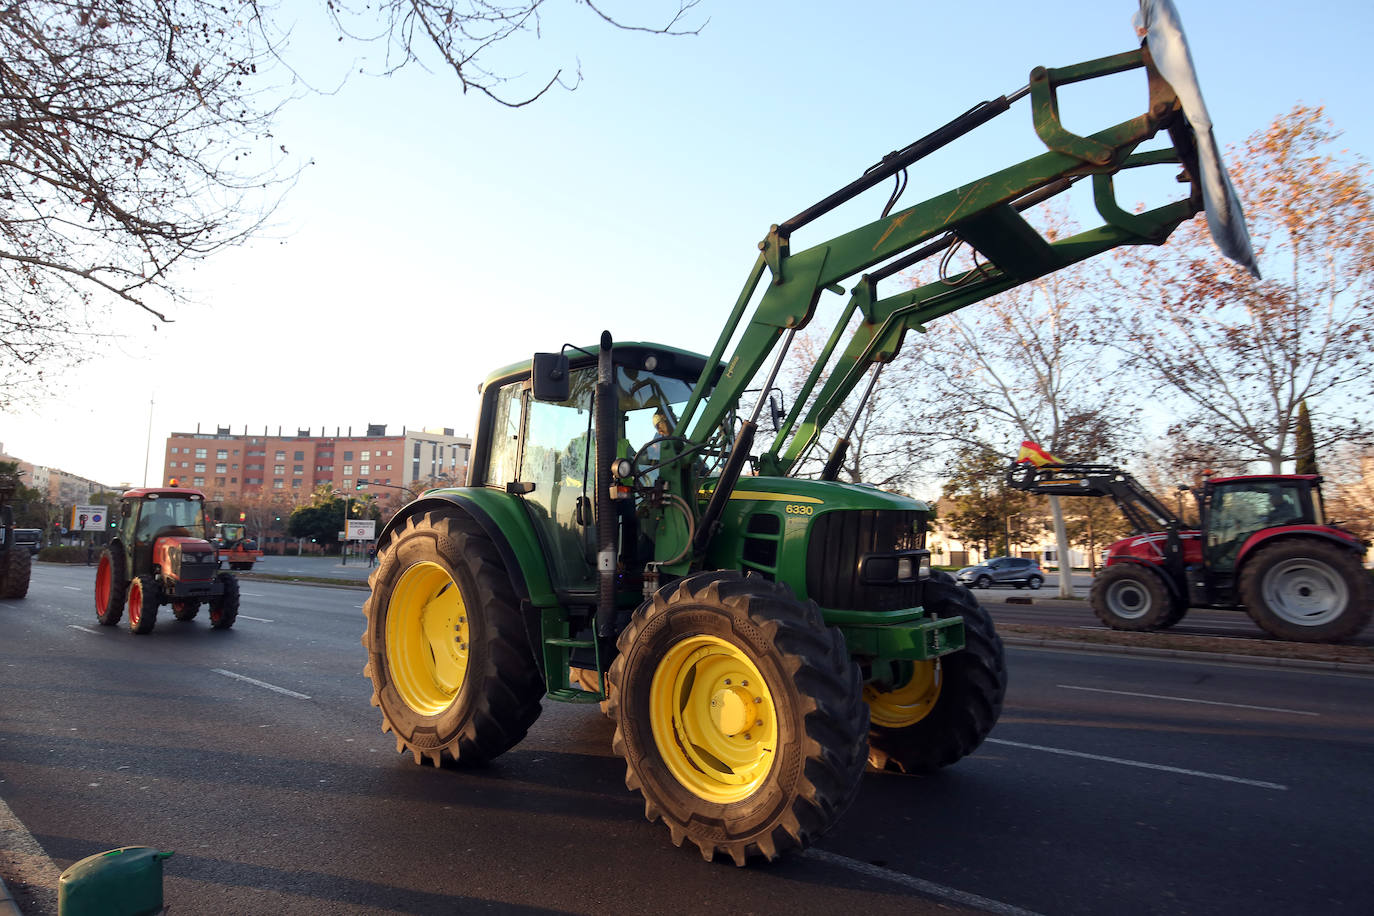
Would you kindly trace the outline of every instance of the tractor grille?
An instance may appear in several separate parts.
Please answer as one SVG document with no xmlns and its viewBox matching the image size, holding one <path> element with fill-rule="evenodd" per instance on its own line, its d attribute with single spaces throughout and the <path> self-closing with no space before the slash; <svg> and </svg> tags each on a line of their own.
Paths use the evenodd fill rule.
<svg viewBox="0 0 1374 916">
<path fill-rule="evenodd" d="M 807 556 L 807 589 L 809 597 L 824 607 L 839 610 L 888 611 L 918 606 L 922 603 L 921 582 L 875 585 L 863 582 L 859 575 L 861 559 L 867 554 L 922 549 L 921 512 L 893 510 L 847 510 L 820 514 L 811 525 Z"/>
</svg>

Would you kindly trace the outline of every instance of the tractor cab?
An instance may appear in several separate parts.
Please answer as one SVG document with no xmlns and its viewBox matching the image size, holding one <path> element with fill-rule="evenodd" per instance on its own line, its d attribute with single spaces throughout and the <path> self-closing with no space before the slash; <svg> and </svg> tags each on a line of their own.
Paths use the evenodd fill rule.
<svg viewBox="0 0 1374 916">
<path fill-rule="evenodd" d="M 1324 515 L 1320 492 L 1320 477 L 1313 475 L 1275 475 L 1234 477 L 1207 480 L 1202 493 L 1202 551 L 1216 587 L 1226 590 L 1239 562 L 1259 543 L 1296 526 L 1325 526 Z"/>
<path fill-rule="evenodd" d="M 174 538 L 179 549 L 184 545 L 197 553 L 212 552 L 204 508 L 204 497 L 199 491 L 176 488 L 129 490 L 121 498 L 121 521 L 119 527 L 123 542 L 130 547 L 133 560 L 131 575 L 138 575 L 159 565 L 154 558 L 155 552 L 165 552 L 172 542 L 158 548 L 159 540 Z M 203 545 L 196 551 L 194 541 Z"/>
</svg>

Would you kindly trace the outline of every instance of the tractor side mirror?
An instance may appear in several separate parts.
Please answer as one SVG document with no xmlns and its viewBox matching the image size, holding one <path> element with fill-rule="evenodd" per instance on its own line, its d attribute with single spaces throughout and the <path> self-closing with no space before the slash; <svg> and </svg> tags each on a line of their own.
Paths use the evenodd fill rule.
<svg viewBox="0 0 1374 916">
<path fill-rule="evenodd" d="M 570 397 L 569 361 L 566 355 L 561 353 L 535 353 L 533 364 L 533 396 L 537 401 L 556 402 L 567 401 Z"/>
</svg>

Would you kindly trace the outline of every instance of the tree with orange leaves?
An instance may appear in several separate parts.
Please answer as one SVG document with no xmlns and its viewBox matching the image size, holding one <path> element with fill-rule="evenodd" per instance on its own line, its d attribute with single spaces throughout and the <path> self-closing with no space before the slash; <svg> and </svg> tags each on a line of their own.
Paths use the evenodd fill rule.
<svg viewBox="0 0 1374 916">
<path fill-rule="evenodd" d="M 1298 105 L 1230 154 L 1232 176 L 1241 198 L 1264 279 L 1253 279 L 1243 268 L 1214 256 L 1201 219 L 1191 222 L 1163 249 L 1124 249 L 1115 302 L 1104 311 L 1104 328 L 1125 353 L 1124 367 L 1150 382 L 1157 398 L 1175 410 L 1169 432 L 1182 456 L 1193 447 L 1223 454 L 1239 465 L 1261 461 L 1274 473 L 1297 456 L 1298 413 L 1305 400 L 1321 415 L 1320 431 L 1311 447 L 1319 452 L 1337 442 L 1369 444 L 1371 391 L 1367 381 L 1374 366 L 1374 206 L 1367 164 L 1335 146 L 1340 135 L 1320 108 Z"/>
</svg>

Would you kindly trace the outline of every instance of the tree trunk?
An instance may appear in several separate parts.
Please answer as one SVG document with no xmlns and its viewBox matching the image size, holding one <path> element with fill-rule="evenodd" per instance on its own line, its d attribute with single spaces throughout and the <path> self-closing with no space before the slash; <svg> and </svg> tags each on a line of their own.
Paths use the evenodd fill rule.
<svg viewBox="0 0 1374 916">
<path fill-rule="evenodd" d="M 1067 531 L 1058 495 L 1050 495 L 1048 498 L 1053 519 L 1059 572 L 1059 597 L 1070 598 L 1074 597 L 1072 582 L 1072 566 Z"/>
</svg>

